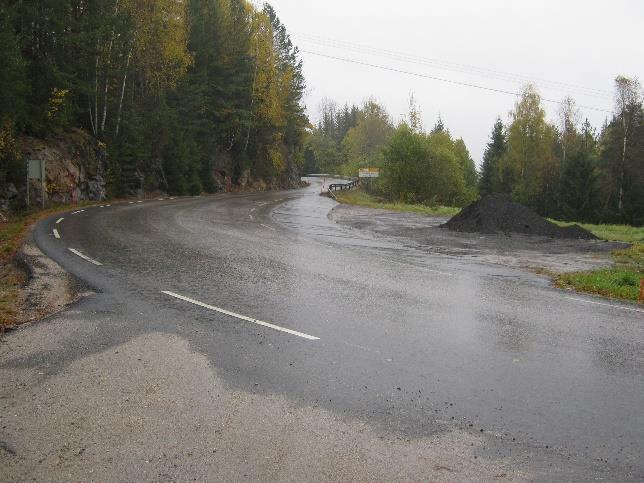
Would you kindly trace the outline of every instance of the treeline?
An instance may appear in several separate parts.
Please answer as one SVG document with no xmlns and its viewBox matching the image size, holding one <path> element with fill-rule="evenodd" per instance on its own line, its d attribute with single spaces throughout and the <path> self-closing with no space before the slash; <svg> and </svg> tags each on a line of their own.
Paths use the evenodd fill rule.
<svg viewBox="0 0 644 483">
<path fill-rule="evenodd" d="M 581 115 L 573 99 L 567 98 L 561 103 L 558 125 L 547 122 L 540 96 L 532 86 L 527 86 L 519 96 L 506 126 L 499 117 L 493 128 L 480 170 L 476 168 L 462 139 L 454 139 L 440 119 L 428 133 L 422 128 L 420 112 L 411 98 L 409 115 L 395 126 L 382 106 L 370 99 L 361 107 L 339 107 L 328 101 L 322 105 L 320 121 L 305 145 L 305 172 L 318 171 L 356 176 L 359 167 L 381 167 L 381 178 L 370 186 L 382 197 L 391 201 L 462 206 L 482 196 L 495 192 L 510 194 L 515 200 L 531 207 L 544 216 L 581 222 L 644 224 L 644 115 L 641 86 L 637 80 L 619 77 L 616 81 L 616 105 L 613 113 L 598 133 L 587 120 L 581 121 Z"/>
<path fill-rule="evenodd" d="M 473 161 L 462 139 L 454 138 L 440 119 L 429 133 L 423 130 L 420 113 L 412 96 L 410 100 L 410 112 L 406 119 L 395 126 L 385 108 L 370 98 L 360 107 L 355 106 L 339 108 L 332 102 L 326 100 L 321 109 L 321 121 L 306 142 L 304 154 L 306 171 L 310 173 L 319 171 L 356 176 L 360 167 L 381 167 L 381 177 L 369 186 L 389 200 L 411 203 L 440 204 L 462 206 L 476 199 L 478 175 Z"/>
<path fill-rule="evenodd" d="M 638 80 L 618 77 L 615 83 L 615 110 L 598 133 L 587 120 L 583 121 L 573 99 L 567 98 L 561 103 L 558 125 L 547 123 L 539 95 L 533 87 L 526 87 L 511 114 L 509 125 L 505 126 L 499 118 L 495 124 L 483 159 L 480 181 L 480 191 L 482 195 L 494 192 L 509 193 L 516 200 L 533 208 L 545 216 L 566 220 L 599 223 L 625 223 L 635 225 L 644 225 L 644 111 L 642 105 L 642 90 Z"/>
<path fill-rule="evenodd" d="M 107 146 L 110 161 L 107 176 L 109 194 L 116 197 L 142 188 L 178 194 L 217 191 L 223 179 L 237 184 L 244 177 L 261 178 L 284 186 L 297 178 L 302 161 L 302 146 L 308 123 L 301 100 L 305 87 L 299 54 L 273 9 L 267 3 L 260 11 L 246 0 L 4 0 L 0 12 L 0 183 L 24 184 L 24 163 L 16 147 L 16 138 L 25 134 L 43 138 L 80 127 Z"/>
</svg>

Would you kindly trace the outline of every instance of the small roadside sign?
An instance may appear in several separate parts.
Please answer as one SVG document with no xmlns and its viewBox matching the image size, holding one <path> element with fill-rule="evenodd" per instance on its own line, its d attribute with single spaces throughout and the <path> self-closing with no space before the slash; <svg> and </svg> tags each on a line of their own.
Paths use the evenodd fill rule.
<svg viewBox="0 0 644 483">
<path fill-rule="evenodd" d="M 30 204 L 30 181 L 35 180 L 39 181 L 41 185 L 41 194 L 42 208 L 45 209 L 45 204 L 46 192 L 45 187 L 46 169 L 45 160 L 29 160 L 28 159 L 26 201 L 28 207 Z"/>
<path fill-rule="evenodd" d="M 362 178 L 378 178 L 379 176 L 379 168 L 360 168 L 359 171 L 359 177 Z"/>
<path fill-rule="evenodd" d="M 28 175 L 29 179 L 34 179 L 40 181 L 44 180 L 45 166 L 45 160 L 28 160 Z"/>
</svg>

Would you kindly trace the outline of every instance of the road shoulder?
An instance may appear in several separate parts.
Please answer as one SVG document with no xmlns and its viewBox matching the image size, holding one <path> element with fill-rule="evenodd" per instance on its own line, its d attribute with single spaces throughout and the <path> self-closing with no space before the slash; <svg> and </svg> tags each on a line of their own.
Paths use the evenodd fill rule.
<svg viewBox="0 0 644 483">
<path fill-rule="evenodd" d="M 43 253 L 36 245 L 30 233 L 27 239 L 16 255 L 11 268 L 22 280 L 17 289 L 11 323 L 5 326 L 3 330 L 10 330 L 26 323 L 37 321 L 54 314 L 66 308 L 90 292 L 77 280 L 59 265 Z"/>
</svg>

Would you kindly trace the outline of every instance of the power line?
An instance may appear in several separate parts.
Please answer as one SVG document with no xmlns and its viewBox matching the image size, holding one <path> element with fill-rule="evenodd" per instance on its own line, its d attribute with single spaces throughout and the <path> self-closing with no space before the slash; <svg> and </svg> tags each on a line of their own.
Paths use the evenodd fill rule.
<svg viewBox="0 0 644 483">
<path fill-rule="evenodd" d="M 435 76 L 405 70 L 348 58 L 336 56 L 318 52 L 302 49 L 301 52 L 321 57 L 364 66 L 397 73 L 438 81 L 454 85 L 458 85 L 507 95 L 511 95 L 515 97 L 521 95 L 518 92 L 476 84 Z M 584 109 L 612 114 L 613 111 L 592 106 L 579 105 L 578 107 Z M 561 105 L 561 101 L 541 97 L 543 101 Z"/>
<path fill-rule="evenodd" d="M 570 91 L 574 90 L 583 95 L 605 99 L 612 99 L 612 93 L 604 90 L 558 81 L 529 77 L 524 75 L 506 72 L 487 68 L 479 67 L 436 59 L 425 58 L 395 51 L 371 47 L 344 41 L 331 39 L 304 33 L 295 33 L 296 37 L 301 41 L 327 47 L 336 48 L 374 55 L 400 61 L 468 74 L 498 79 L 511 82 L 533 82 L 545 88 Z"/>
</svg>

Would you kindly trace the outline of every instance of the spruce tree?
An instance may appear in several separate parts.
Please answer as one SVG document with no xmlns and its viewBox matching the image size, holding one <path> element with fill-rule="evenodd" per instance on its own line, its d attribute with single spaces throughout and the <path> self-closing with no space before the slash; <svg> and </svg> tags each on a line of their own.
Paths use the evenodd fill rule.
<svg viewBox="0 0 644 483">
<path fill-rule="evenodd" d="M 558 217 L 571 221 L 582 221 L 586 222 L 595 221 L 597 192 L 597 142 L 595 134 L 588 120 L 586 120 L 582 127 L 581 133 L 576 135 L 573 145 L 569 146 L 567 158 L 563 167 L 559 188 L 558 205 Z"/>
<path fill-rule="evenodd" d="M 489 142 L 484 153 L 479 184 L 479 189 L 481 196 L 484 196 L 500 190 L 501 186 L 496 180 L 499 178 L 498 167 L 498 161 L 504 154 L 506 150 L 506 141 L 504 133 L 504 126 L 499 116 L 494 125 Z"/>
</svg>

